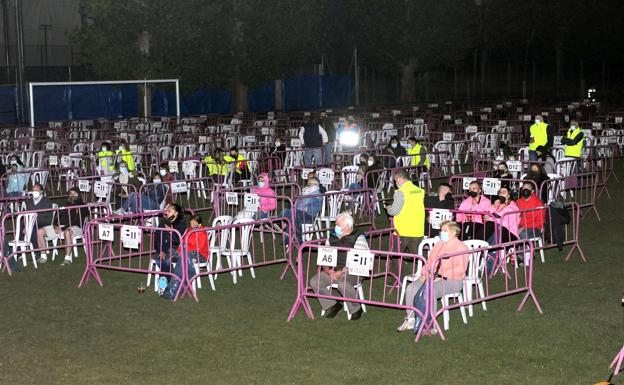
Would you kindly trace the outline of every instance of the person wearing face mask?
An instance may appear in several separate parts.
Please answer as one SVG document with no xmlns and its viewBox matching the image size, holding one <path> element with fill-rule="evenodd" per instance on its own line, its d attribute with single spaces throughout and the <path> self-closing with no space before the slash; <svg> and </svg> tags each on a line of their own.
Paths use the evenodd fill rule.
<svg viewBox="0 0 624 385">
<path fill-rule="evenodd" d="M 308 173 L 308 179 L 312 178 L 317 179 L 319 179 L 318 178 L 315 171 L 313 170 Z M 327 191 L 326 187 L 322 185 L 319 185 L 319 193 L 321 194 L 325 194 Z"/>
<path fill-rule="evenodd" d="M 44 194 L 43 186 L 39 183 L 35 183 L 32 188 L 31 195 L 33 200 L 26 200 L 26 211 L 38 210 L 52 209 L 52 202 Z M 42 247 L 45 247 L 45 243 L 40 244 L 38 241 L 38 229 L 42 229 L 51 225 L 54 217 L 53 211 L 49 210 L 49 211 L 37 213 L 36 225 L 31 236 L 31 242 L 35 249 Z M 40 263 L 47 263 L 47 251 L 42 251 L 37 262 Z"/>
<path fill-rule="evenodd" d="M 429 264 L 436 266 L 434 277 L 430 277 L 427 269 L 422 269 L 422 274 L 409 284 L 406 289 L 406 305 L 424 310 L 427 294 L 419 291 L 428 289 L 425 283 L 429 279 L 433 279 L 434 302 L 434 314 L 437 309 L 437 300 L 448 294 L 460 292 L 463 287 L 463 283 L 469 260 L 469 249 L 458 237 L 461 231 L 457 223 L 450 221 L 441 223 L 440 239 L 432 248 L 427 259 Z M 406 310 L 406 316 L 402 324 L 397 328 L 398 332 L 413 330 L 420 325 L 416 324 L 417 314 L 411 310 Z M 452 257 L 440 259 L 441 255 L 458 254 Z"/>
<path fill-rule="evenodd" d="M 285 217 L 294 221 L 294 231 L 298 244 L 303 243 L 302 224 L 313 224 L 321 211 L 323 201 L 323 197 L 320 193 L 319 186 L 321 185 L 317 177 L 309 177 L 307 181 L 307 185 L 302 189 L 300 195 L 295 201 L 294 214 L 292 208 L 286 208 L 280 213 L 279 217 Z M 284 243 L 288 244 L 289 241 L 287 235 L 284 238 Z"/>
<path fill-rule="evenodd" d="M 123 207 L 128 205 L 127 200 L 130 199 L 130 194 L 133 194 L 132 198 L 136 199 L 136 196 L 140 190 L 142 183 L 133 172 L 130 172 L 126 163 L 123 161 L 119 163 L 119 171 L 114 175 L 113 179 L 116 184 L 114 189 L 115 205 L 118 209 L 113 212 L 121 215 L 125 214 Z M 132 186 L 134 187 L 127 187 Z"/>
<path fill-rule="evenodd" d="M 18 172 L 19 168 L 18 163 L 12 163 L 10 166 L 10 172 L 7 179 L 7 183 L 5 191 L 5 196 L 12 197 L 19 197 L 24 193 L 24 189 L 26 184 L 26 174 Z"/>
<path fill-rule="evenodd" d="M 114 212 L 116 214 L 122 215 L 128 213 L 133 213 L 144 212 L 150 210 L 159 210 L 161 203 L 165 203 L 164 202 L 167 185 L 162 184 L 162 178 L 159 173 L 152 176 L 152 185 L 147 185 L 141 188 L 136 192 L 132 191 L 124 201 L 123 199 L 121 209 Z M 139 199 L 141 204 L 140 209 L 138 205 Z"/>
<path fill-rule="evenodd" d="M 135 166 L 133 154 L 130 150 L 126 140 L 122 139 L 119 143 L 118 149 L 116 152 L 116 159 L 117 163 L 125 162 L 127 169 L 131 172 L 135 171 Z"/>
<path fill-rule="evenodd" d="M 168 204 L 173 203 L 173 194 L 171 190 L 170 183 L 176 180 L 175 176 L 169 171 L 168 162 L 164 162 L 160 164 L 159 174 L 161 177 L 161 183 L 166 184 L 170 187 L 169 188 L 166 195 L 166 203 Z"/>
<path fill-rule="evenodd" d="M 228 168 L 225 164 L 223 157 L 223 152 L 219 147 L 214 151 L 214 155 L 207 154 L 204 160 L 205 165 L 206 163 L 208 174 L 212 179 L 213 183 L 218 184 L 223 183 L 228 172 Z"/>
<path fill-rule="evenodd" d="M 270 181 L 267 173 L 261 173 L 258 177 L 258 181 L 257 186 L 251 188 L 251 192 L 259 196 L 259 206 L 258 210 L 254 215 L 254 219 L 258 220 L 268 218 L 273 211 L 277 208 L 277 203 L 276 194 L 274 190 L 270 187 Z"/>
<path fill-rule="evenodd" d="M 441 183 L 438 187 L 437 193 L 434 195 L 428 196 L 424 198 L 424 205 L 426 209 L 441 209 L 450 210 L 454 209 L 455 203 L 452 194 L 452 186 L 446 183 Z M 433 237 L 438 236 L 440 230 L 432 228 L 429 222 L 426 220 L 426 233 L 429 237 Z"/>
<path fill-rule="evenodd" d="M 509 188 L 505 187 L 501 187 L 498 192 L 498 194 L 495 198 L 490 212 L 495 224 L 495 232 L 488 237 L 487 242 L 491 245 L 498 243 L 505 243 L 517 240 L 518 238 L 518 229 L 520 216 L 518 207 L 512 199 Z"/>
<path fill-rule="evenodd" d="M 471 239 L 477 239 L 486 240 L 486 234 L 485 223 L 490 218 L 484 217 L 483 213 L 489 213 L 492 209 L 492 205 L 489 199 L 482 195 L 481 183 L 477 181 L 472 181 L 469 186 L 468 195 L 461 203 L 458 210 L 462 212 L 456 214 L 456 221 L 462 224 L 462 231 L 459 237 L 464 240 Z M 478 214 L 470 214 L 472 213 L 480 213 Z"/>
<path fill-rule="evenodd" d="M 427 148 L 423 145 L 414 137 L 409 137 L 408 142 L 410 146 L 407 150 L 407 155 L 411 157 L 411 166 L 423 166 L 428 169 L 430 166 L 430 162 L 426 155 Z"/>
<path fill-rule="evenodd" d="M 575 119 L 570 122 L 570 127 L 565 136 L 562 139 L 560 143 L 564 145 L 565 157 L 575 159 L 574 167 L 571 173 L 574 174 L 581 158 L 583 149 L 585 142 L 585 137 L 583 132 Z"/>
<path fill-rule="evenodd" d="M 164 228 L 177 230 L 181 236 L 185 233 L 186 225 L 184 218 L 184 211 L 180 205 L 175 203 L 171 204 L 168 204 L 164 211 L 164 219 L 159 222 L 159 227 Z M 179 248 L 181 238 L 168 232 L 155 231 L 154 236 L 154 247 L 160 258 L 169 262 L 169 257 L 170 251 Z"/>
<path fill-rule="evenodd" d="M 543 189 L 542 186 L 544 182 L 550 179 L 543 165 L 539 163 L 532 163 L 527 174 L 524 179 L 533 181 L 537 187 L 537 188 L 541 188 L 541 200 L 545 203 L 548 199 L 548 190 L 545 186 L 545 184 Z"/>
<path fill-rule="evenodd" d="M 242 180 L 249 180 L 251 176 L 250 167 L 247 160 L 244 155 L 240 154 L 238 148 L 234 146 L 230 148 L 229 156 L 228 154 L 223 157 L 224 161 L 232 166 L 235 172 L 234 177 L 235 182 Z"/>
<path fill-rule="evenodd" d="M 38 233 L 38 240 L 39 244 L 46 244 L 46 241 L 50 241 L 56 239 L 63 239 L 65 247 L 65 257 L 60 266 L 66 266 L 71 264 L 73 260 L 73 255 L 72 251 L 73 243 L 73 238 L 77 236 L 82 237 L 83 231 L 82 227 L 89 216 L 89 210 L 85 207 L 70 209 L 68 207 L 84 205 L 80 193 L 79 189 L 74 187 L 69 190 L 65 208 L 58 210 L 58 222 L 43 228 L 39 228 Z"/>
<path fill-rule="evenodd" d="M 357 292 L 354 286 L 358 283 L 358 277 L 349 274 L 346 266 L 347 250 L 339 250 L 337 254 L 337 262 L 336 267 L 320 267 L 318 273 L 313 276 L 309 279 L 309 284 L 316 293 L 323 295 L 331 295 L 332 292 L 338 291 L 342 296 L 352 298 L 357 298 Z M 354 229 L 354 219 L 349 213 L 340 213 L 336 219 L 336 227 L 326 243 L 330 246 L 349 249 L 368 250 L 368 244 L 365 235 L 358 230 Z M 326 318 L 334 318 L 343 307 L 341 303 L 331 299 L 319 298 L 320 304 L 324 312 L 323 316 Z M 347 302 L 347 307 L 352 321 L 360 319 L 363 312 L 360 304 L 351 302 Z M 332 284 L 337 284 L 338 288 L 332 288 Z"/>
<path fill-rule="evenodd" d="M 286 146 L 282 140 L 281 138 L 276 138 L 274 143 L 274 147 L 270 150 L 269 154 L 270 156 L 274 156 L 280 159 L 281 163 L 280 167 L 284 167 L 286 155 Z"/>
<path fill-rule="evenodd" d="M 394 216 L 394 226 L 399 237 L 401 247 L 400 251 L 414 254 L 418 254 L 418 248 L 424 234 L 425 212 L 424 202 L 425 192 L 423 189 L 415 185 L 409 180 L 409 176 L 406 171 L 401 169 L 395 172 L 394 179 L 398 188 L 395 190 L 392 205 L 386 207 L 388 216 Z"/>
<path fill-rule="evenodd" d="M 524 183 L 520 192 L 520 196 L 516 202 L 518 207 L 521 212 L 518 231 L 518 239 L 530 239 L 541 236 L 544 223 L 544 218 L 545 212 L 543 208 L 544 206 L 543 202 L 538 198 L 534 191 L 534 185 L 531 183 Z"/>
<path fill-rule="evenodd" d="M 114 154 L 111 150 L 111 146 L 109 142 L 105 142 L 101 144 L 101 148 L 98 154 L 98 172 L 104 175 L 108 175 L 114 173 L 115 169 L 114 158 Z"/>
<path fill-rule="evenodd" d="M 393 136 L 390 140 L 389 144 L 384 148 L 383 153 L 387 155 L 392 155 L 394 158 L 389 157 L 384 159 L 384 166 L 387 168 L 396 168 L 396 159 L 407 155 L 406 149 L 401 145 L 398 136 Z"/>
<path fill-rule="evenodd" d="M 554 133 L 549 125 L 543 121 L 542 115 L 536 115 L 535 118 L 534 124 L 531 125 L 529 129 L 530 135 L 529 140 L 529 160 L 534 161 L 538 160 L 537 149 L 539 146 L 543 146 L 548 149 L 552 148 L 553 143 L 554 139 Z"/>
</svg>

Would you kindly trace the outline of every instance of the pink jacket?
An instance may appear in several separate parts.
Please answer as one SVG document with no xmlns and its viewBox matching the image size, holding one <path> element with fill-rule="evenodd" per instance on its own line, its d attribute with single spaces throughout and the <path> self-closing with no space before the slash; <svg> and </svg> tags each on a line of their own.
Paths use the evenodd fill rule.
<svg viewBox="0 0 624 385">
<path fill-rule="evenodd" d="M 466 251 L 466 254 L 462 254 L 447 258 L 441 260 L 438 270 L 438 274 L 443 277 L 449 279 L 462 280 L 465 276 L 469 261 L 468 247 L 460 240 L 455 238 L 446 242 L 440 241 L 435 244 L 428 257 L 428 261 L 431 263 L 439 256 L 447 254 L 452 254 Z"/>
<path fill-rule="evenodd" d="M 270 187 L 269 182 L 269 176 L 265 173 L 261 173 L 258 177 L 258 181 L 263 181 L 265 186 L 261 187 L 256 186 L 251 189 L 251 192 L 259 195 L 259 201 L 260 205 L 259 209 L 264 212 L 269 212 L 275 210 L 277 206 L 276 194 L 274 190 Z"/>
<path fill-rule="evenodd" d="M 480 199 L 476 205 L 471 197 L 466 198 L 459 206 L 458 210 L 462 211 L 483 212 L 492 212 L 492 206 L 490 201 L 486 196 L 480 195 L 479 197 Z M 461 213 L 456 214 L 456 222 L 468 222 L 483 223 L 482 215 L 473 215 L 469 219 L 467 214 Z"/>
<path fill-rule="evenodd" d="M 518 229 L 519 225 L 520 217 L 519 209 L 515 202 L 511 201 L 508 205 L 503 206 L 499 206 L 498 209 L 492 206 L 491 213 L 499 216 L 501 218 L 495 218 L 496 221 L 507 229 L 510 233 L 518 237 Z"/>
</svg>

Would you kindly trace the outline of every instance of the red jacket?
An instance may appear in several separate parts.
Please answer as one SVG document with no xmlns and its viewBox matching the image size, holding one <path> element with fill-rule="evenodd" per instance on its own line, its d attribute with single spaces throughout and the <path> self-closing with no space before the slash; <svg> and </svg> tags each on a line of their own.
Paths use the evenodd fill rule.
<svg viewBox="0 0 624 385">
<path fill-rule="evenodd" d="M 183 237 L 183 242 L 186 242 L 187 246 L 187 250 L 190 254 L 190 252 L 195 251 L 202 255 L 204 258 L 208 259 L 209 255 L 209 248 L 208 237 L 205 227 L 200 227 L 196 229 L 188 228 Z M 181 252 L 181 248 L 179 248 L 177 252 Z"/>
<path fill-rule="evenodd" d="M 519 227 L 526 229 L 542 229 L 544 225 L 544 220 L 545 210 L 543 209 L 541 210 L 537 210 L 526 212 L 522 212 L 520 218 Z M 537 208 L 543 206 L 543 204 L 539 198 L 533 192 L 527 202 L 524 198 L 519 198 L 516 202 L 519 210 L 523 211 Z"/>
</svg>

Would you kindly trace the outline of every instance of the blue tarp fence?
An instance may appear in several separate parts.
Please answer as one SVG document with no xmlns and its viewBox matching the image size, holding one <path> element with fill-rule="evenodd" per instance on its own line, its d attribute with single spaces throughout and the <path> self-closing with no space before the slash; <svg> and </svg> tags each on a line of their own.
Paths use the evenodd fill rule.
<svg viewBox="0 0 624 385">
<path fill-rule="evenodd" d="M 139 86 L 135 84 L 127 85 L 83 85 L 35 87 L 34 92 L 35 119 L 38 123 L 53 120 L 109 118 L 127 118 L 141 116 Z M 349 76 L 330 76 L 304 75 L 282 81 L 281 86 L 282 109 L 287 111 L 298 110 L 308 110 L 346 106 L 351 104 L 352 92 L 352 84 Z M 232 92 L 228 91 L 219 91 L 201 89 L 189 94 L 180 96 L 180 115 L 186 116 L 215 113 L 226 113 L 233 112 Z M 260 87 L 248 91 L 248 110 L 252 112 L 276 111 L 276 82 L 272 81 Z M 175 92 L 155 87 L 151 91 L 151 116 L 176 116 Z M 0 124 L 17 124 L 16 106 L 17 92 L 15 87 L 0 87 Z"/>
</svg>

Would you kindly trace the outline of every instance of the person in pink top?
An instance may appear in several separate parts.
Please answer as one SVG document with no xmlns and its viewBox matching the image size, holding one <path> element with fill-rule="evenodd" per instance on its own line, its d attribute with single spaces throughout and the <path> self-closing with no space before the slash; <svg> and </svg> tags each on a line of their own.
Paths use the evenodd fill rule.
<svg viewBox="0 0 624 385">
<path fill-rule="evenodd" d="M 459 238 L 465 240 L 470 239 L 487 239 L 486 234 L 485 223 L 492 220 L 491 218 L 483 215 L 463 213 L 456 213 L 456 221 L 462 224 L 462 230 Z M 492 211 L 492 205 L 489 199 L 482 194 L 481 182 L 476 181 L 472 181 L 469 186 L 468 197 L 462 201 L 458 209 L 459 211 L 481 213 L 487 213 Z"/>
<path fill-rule="evenodd" d="M 258 181 L 257 185 L 251 189 L 251 192 L 259 196 L 259 208 L 254 217 L 256 220 L 268 218 L 271 212 L 275 210 L 277 206 L 277 202 L 276 195 L 275 191 L 271 188 L 269 183 L 270 181 L 267 173 L 261 173 L 258 177 Z"/>
<path fill-rule="evenodd" d="M 493 234 L 491 234 L 487 241 L 490 245 L 510 242 L 518 239 L 518 226 L 519 228 L 520 215 L 518 207 L 515 202 L 511 199 L 511 194 L 508 187 L 501 187 L 498 192 L 498 196 L 496 197 L 492 206 L 490 219 L 491 218 L 495 224 L 495 229 Z"/>
<path fill-rule="evenodd" d="M 424 266 L 421 275 L 406 287 L 406 305 L 415 307 L 420 309 L 424 308 L 424 304 L 420 303 L 415 303 L 415 296 L 417 301 L 422 301 L 420 294 L 417 298 L 417 294 L 427 279 L 434 278 L 433 288 L 434 292 L 434 313 L 437 308 L 437 300 L 448 294 L 460 292 L 463 288 L 463 283 L 468 265 L 469 260 L 468 247 L 459 239 L 460 231 L 460 227 L 456 222 L 448 221 L 442 223 L 440 231 L 440 239 L 431 250 L 427 259 L 429 265 L 433 264 L 435 271 L 435 277 L 430 277 L 426 268 Z M 415 312 L 411 310 L 406 310 L 407 314 L 405 320 L 396 330 L 400 332 L 413 329 L 416 321 L 416 316 Z M 457 254 L 447 258 L 439 259 L 439 257 L 449 254 Z M 466 254 L 458 254 L 456 253 L 466 252 Z"/>
</svg>

